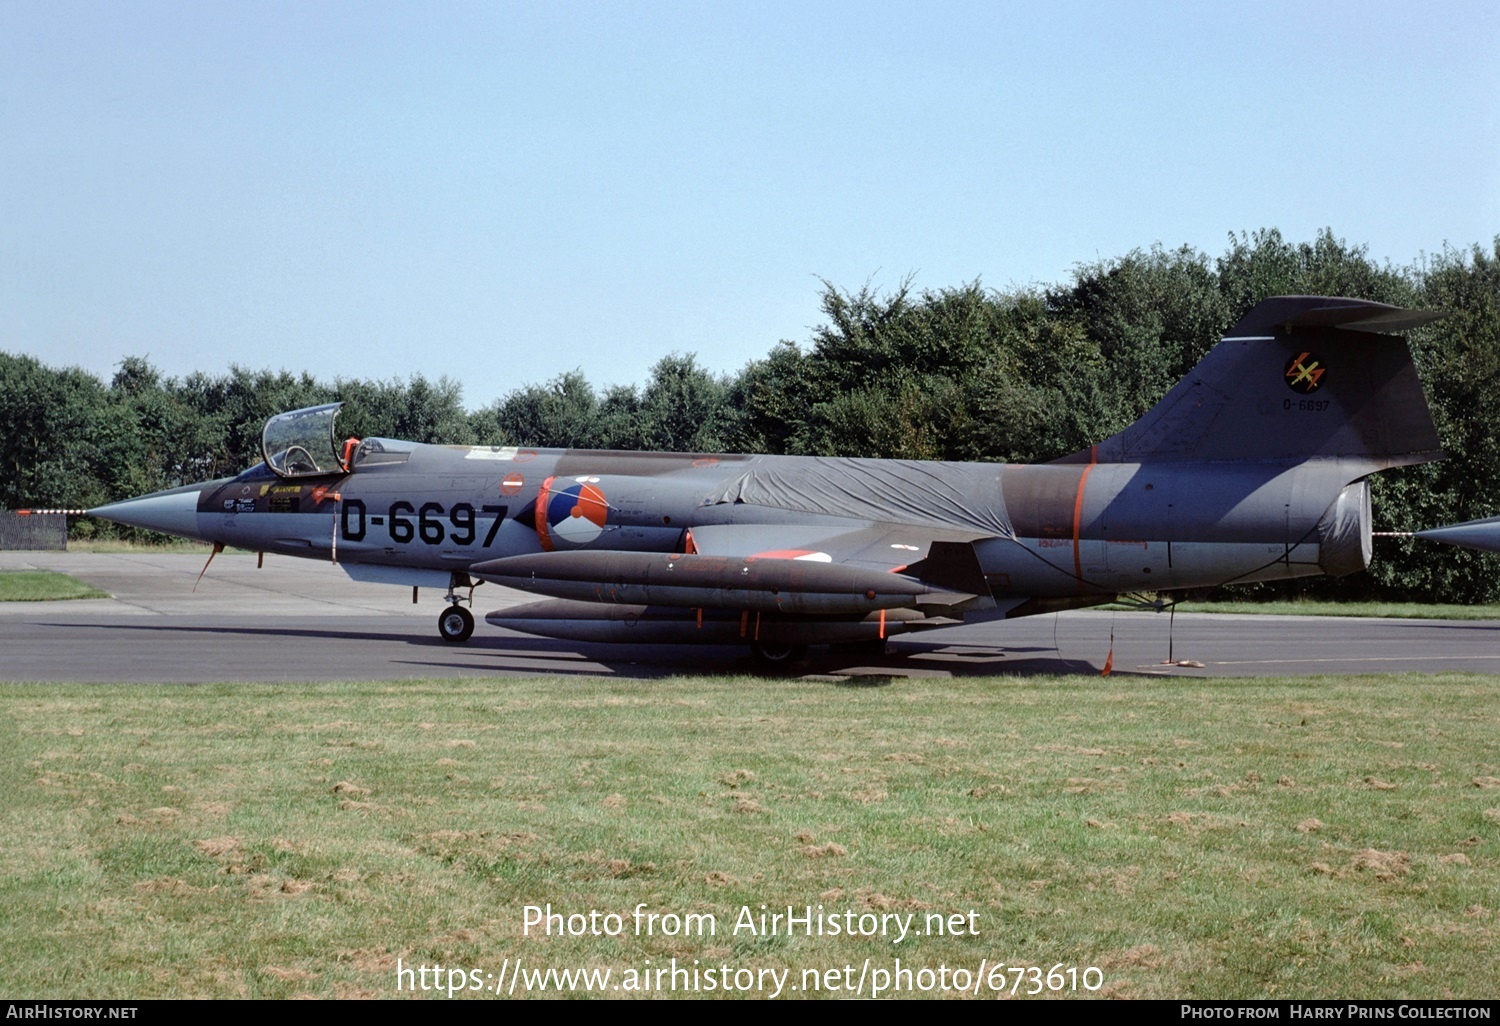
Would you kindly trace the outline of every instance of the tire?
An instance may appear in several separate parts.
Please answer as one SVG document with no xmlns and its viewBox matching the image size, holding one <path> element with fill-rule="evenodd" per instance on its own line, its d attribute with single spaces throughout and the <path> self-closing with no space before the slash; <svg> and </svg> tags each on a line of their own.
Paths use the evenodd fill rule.
<svg viewBox="0 0 1500 1026">
<path fill-rule="evenodd" d="M 444 641 L 450 643 L 462 643 L 467 641 L 473 633 L 475 626 L 474 616 L 463 606 L 452 605 L 441 613 L 438 619 L 438 632 Z"/>
<path fill-rule="evenodd" d="M 792 644 L 773 642 L 754 642 L 751 647 L 752 657 L 758 668 L 765 672 L 780 673 L 789 672 L 803 662 L 808 652 L 808 646 L 804 644 Z"/>
</svg>

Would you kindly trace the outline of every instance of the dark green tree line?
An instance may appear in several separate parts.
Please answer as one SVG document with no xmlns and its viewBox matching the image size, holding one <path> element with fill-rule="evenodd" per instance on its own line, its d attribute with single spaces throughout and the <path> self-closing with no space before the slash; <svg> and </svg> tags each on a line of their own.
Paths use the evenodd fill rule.
<svg viewBox="0 0 1500 1026">
<path fill-rule="evenodd" d="M 352 433 L 438 442 L 709 452 L 724 451 L 1036 462 L 1075 452 L 1125 427 L 1158 400 L 1235 321 L 1264 297 L 1286 294 L 1342 295 L 1447 311 L 1448 318 L 1411 333 L 1411 341 L 1449 460 L 1375 476 L 1376 529 L 1403 530 L 1500 514 L 1500 240 L 1393 268 L 1325 230 L 1310 242 L 1290 242 L 1274 229 L 1232 236 L 1222 256 L 1156 247 L 1077 267 L 1065 283 L 996 291 L 977 282 L 918 292 L 908 280 L 886 294 L 867 286 L 850 292 L 824 282 L 821 324 L 804 344 L 784 340 L 731 376 L 712 375 L 691 355 L 669 355 L 652 367 L 644 384 L 595 389 L 579 370 L 513 392 L 466 413 L 459 385 L 446 379 L 320 382 L 309 375 L 232 368 L 227 374 L 165 378 L 143 358 L 127 358 L 108 385 L 80 370 L 48 368 L 28 357 L 0 353 L 0 506 L 81 506 L 231 473 L 258 460 L 260 426 L 275 412 L 340 399 L 349 402 L 340 424 Z M 1371 574 L 1257 587 L 1262 593 L 1500 601 L 1500 559 L 1419 543 L 1381 540 Z"/>
</svg>

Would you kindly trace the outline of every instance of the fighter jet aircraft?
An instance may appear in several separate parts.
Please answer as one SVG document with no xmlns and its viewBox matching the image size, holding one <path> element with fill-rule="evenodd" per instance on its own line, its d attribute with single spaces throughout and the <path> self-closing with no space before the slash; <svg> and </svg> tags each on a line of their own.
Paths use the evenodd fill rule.
<svg viewBox="0 0 1500 1026">
<path fill-rule="evenodd" d="M 1279 296 L 1256 305 L 1158 405 L 1125 430 L 1082 451 L 1042 465 L 427 445 L 381 438 L 338 438 L 336 403 L 273 416 L 263 429 L 263 462 L 239 475 L 118 502 L 90 512 L 121 523 L 242 549 L 335 561 L 354 579 L 447 589 L 438 633 L 454 643 L 471 636 L 473 585 L 492 581 L 545 598 L 489 613 L 488 622 L 524 632 L 574 641 L 743 644 L 766 664 L 796 659 L 810 643 L 867 643 L 907 632 L 1100 604 L 1132 591 L 1158 591 L 1361 571 L 1371 555 L 1370 474 L 1443 457 L 1406 341 L 1392 335 L 1442 316 L 1353 299 Z"/>
</svg>

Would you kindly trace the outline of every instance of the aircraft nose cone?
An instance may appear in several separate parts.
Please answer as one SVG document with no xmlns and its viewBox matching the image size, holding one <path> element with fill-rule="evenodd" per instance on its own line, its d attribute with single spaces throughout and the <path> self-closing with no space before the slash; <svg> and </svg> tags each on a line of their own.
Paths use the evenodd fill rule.
<svg viewBox="0 0 1500 1026">
<path fill-rule="evenodd" d="M 198 487 L 190 487 L 151 494 L 90 509 L 87 514 L 126 525 L 179 536 L 200 539 L 197 510 L 200 491 Z"/>
</svg>

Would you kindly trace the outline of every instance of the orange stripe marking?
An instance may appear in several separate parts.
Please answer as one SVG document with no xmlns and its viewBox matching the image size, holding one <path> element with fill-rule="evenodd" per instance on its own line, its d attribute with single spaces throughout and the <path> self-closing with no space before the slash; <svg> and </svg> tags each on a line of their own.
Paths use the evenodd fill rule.
<svg viewBox="0 0 1500 1026">
<path fill-rule="evenodd" d="M 547 519 L 547 507 L 550 501 L 550 491 L 556 477 L 549 476 L 544 480 L 539 489 L 533 516 L 534 526 L 543 550 L 550 552 L 554 550 Z"/>
<path fill-rule="evenodd" d="M 1090 462 L 1084 469 L 1080 477 L 1074 505 L 1072 530 L 1073 552 L 1075 567 L 1075 577 L 1082 584 L 1080 537 L 1083 500 L 1086 481 L 1092 469 L 1097 463 L 1097 445 L 1090 447 Z"/>
</svg>

